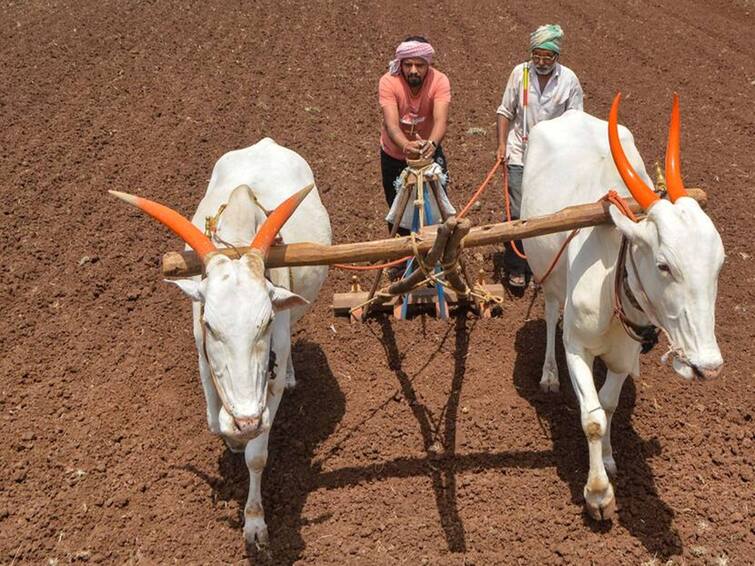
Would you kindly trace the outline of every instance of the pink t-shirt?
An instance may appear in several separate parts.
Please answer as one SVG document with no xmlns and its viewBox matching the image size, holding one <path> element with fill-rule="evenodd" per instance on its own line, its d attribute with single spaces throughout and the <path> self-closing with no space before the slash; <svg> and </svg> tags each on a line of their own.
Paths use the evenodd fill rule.
<svg viewBox="0 0 755 566">
<path fill-rule="evenodd" d="M 379 101 L 381 108 L 394 103 L 398 108 L 400 127 L 409 140 L 416 140 L 415 131 L 423 140 L 428 138 L 434 126 L 433 110 L 435 101 L 443 101 L 450 102 L 451 97 L 449 80 L 445 74 L 431 67 L 418 94 L 413 96 L 405 79 L 401 75 L 395 76 L 388 73 L 382 76 L 379 82 Z M 381 133 L 381 146 L 388 155 L 400 160 L 404 160 L 405 156 L 401 148 L 392 142 L 383 122 Z"/>
</svg>

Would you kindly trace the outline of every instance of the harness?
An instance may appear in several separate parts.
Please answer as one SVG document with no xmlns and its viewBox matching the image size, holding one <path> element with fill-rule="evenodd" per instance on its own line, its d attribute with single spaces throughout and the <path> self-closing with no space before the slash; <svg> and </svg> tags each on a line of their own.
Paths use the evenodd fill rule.
<svg viewBox="0 0 755 566">
<path fill-rule="evenodd" d="M 643 354 L 648 352 L 657 344 L 660 331 L 658 327 L 653 324 L 641 325 L 633 321 L 627 316 L 622 303 L 622 291 L 634 308 L 642 312 L 646 312 L 637 300 L 628 283 L 628 275 L 626 267 L 626 258 L 628 254 L 630 262 L 644 300 L 647 305 L 652 306 L 642 284 L 634 259 L 629 240 L 623 235 L 616 265 L 614 281 L 614 314 L 630 337 L 641 344 L 641 350 Z M 657 316 L 648 317 L 657 320 Z"/>
</svg>

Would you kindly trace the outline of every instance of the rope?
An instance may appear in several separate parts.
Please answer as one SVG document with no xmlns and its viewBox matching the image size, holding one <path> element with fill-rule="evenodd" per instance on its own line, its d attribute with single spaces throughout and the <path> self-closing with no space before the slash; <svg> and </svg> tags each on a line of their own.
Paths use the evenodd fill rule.
<svg viewBox="0 0 755 566">
<path fill-rule="evenodd" d="M 380 264 L 376 264 L 365 266 L 360 266 L 344 264 L 333 264 L 333 267 L 342 269 L 346 270 L 357 271 L 368 271 L 380 269 L 385 269 L 399 265 L 403 263 L 413 256 L 405 256 L 405 257 L 389 262 Z"/>
<path fill-rule="evenodd" d="M 533 278 L 536 284 L 542 286 L 554 270 L 567 246 L 570 242 L 577 234 L 581 230 L 578 228 L 571 231 L 571 232 L 564 242 L 555 256 L 546 272 L 543 277 L 539 279 L 533 276 Z"/>
<path fill-rule="evenodd" d="M 410 235 L 410 237 L 415 259 L 419 268 L 425 277 L 429 277 L 430 271 L 424 261 L 419 251 L 418 246 L 416 235 L 413 231 Z"/>
<path fill-rule="evenodd" d="M 466 205 L 458 215 L 457 218 L 463 218 L 469 210 L 473 204 L 484 190 L 491 179 L 501 164 L 501 159 L 497 159 L 492 169 L 488 173 L 484 181 L 476 191 Z"/>
<path fill-rule="evenodd" d="M 421 261 L 418 251 L 415 245 L 415 250 L 417 250 L 417 254 L 419 268 L 426 277 L 422 280 L 418 281 L 411 289 L 401 294 L 406 294 L 417 288 L 424 286 L 431 282 L 438 285 L 441 285 L 446 288 L 452 288 L 450 284 L 442 278 L 451 271 L 448 269 L 444 269 L 438 273 L 434 273 L 427 270 L 427 266 Z M 379 300 L 396 296 L 386 292 L 389 286 L 385 286 L 370 299 L 350 308 L 350 315 L 362 308 Z M 493 301 L 497 301 L 500 305 L 503 299 L 491 295 Z M 485 298 L 482 294 L 476 293 L 475 296 Z M 416 242 L 413 238 L 412 243 Z"/>
<path fill-rule="evenodd" d="M 630 208 L 619 194 L 615 190 L 611 189 L 603 196 L 597 202 L 605 201 L 614 204 L 622 213 L 633 221 L 638 222 L 637 216 L 632 212 Z M 551 262 L 543 277 L 539 279 L 534 277 L 535 284 L 542 286 L 554 270 L 567 246 L 581 229 L 577 228 L 570 232 L 569 236 L 565 240 Z M 507 200 L 507 215 L 508 213 L 508 198 Z M 508 196 L 508 191 L 505 192 Z"/>
<path fill-rule="evenodd" d="M 511 222 L 510 203 L 509 198 L 508 175 L 508 171 L 507 167 L 504 167 L 503 174 L 503 190 L 505 197 L 505 204 L 506 218 L 507 222 Z M 518 257 L 522 259 L 527 260 L 526 255 L 518 250 L 515 240 L 511 240 L 510 243 L 512 249 Z"/>
</svg>

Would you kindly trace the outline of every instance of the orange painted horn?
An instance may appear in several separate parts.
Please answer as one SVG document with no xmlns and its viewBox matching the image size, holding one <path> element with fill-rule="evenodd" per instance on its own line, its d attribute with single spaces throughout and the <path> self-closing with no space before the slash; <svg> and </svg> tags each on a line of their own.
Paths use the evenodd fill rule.
<svg viewBox="0 0 755 566">
<path fill-rule="evenodd" d="M 624 182 L 637 202 L 646 210 L 659 198 L 644 182 L 637 174 L 624 154 L 619 137 L 618 130 L 618 109 L 621 97 L 621 93 L 617 93 L 613 101 L 609 115 L 608 125 L 609 145 L 614 162 Z"/>
<path fill-rule="evenodd" d="M 109 190 L 108 192 L 126 202 L 140 209 L 160 222 L 195 250 L 204 263 L 207 254 L 218 250 L 210 240 L 195 226 L 180 214 L 161 204 L 144 198 L 117 191 Z"/>
<path fill-rule="evenodd" d="M 675 93 L 673 103 L 670 123 L 665 165 L 665 170 L 668 196 L 671 202 L 675 202 L 678 197 L 687 196 L 687 192 L 683 184 L 680 167 L 680 122 L 679 99 L 678 94 Z"/>
<path fill-rule="evenodd" d="M 259 250 L 265 257 L 268 250 L 280 230 L 304 199 L 314 187 L 314 183 L 311 183 L 290 197 L 278 206 L 268 217 L 256 234 L 250 247 Z"/>
</svg>

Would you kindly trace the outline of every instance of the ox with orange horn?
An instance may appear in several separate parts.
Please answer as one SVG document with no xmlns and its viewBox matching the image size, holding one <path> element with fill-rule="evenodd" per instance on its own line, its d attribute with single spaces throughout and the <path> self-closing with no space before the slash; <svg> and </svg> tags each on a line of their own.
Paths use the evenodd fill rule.
<svg viewBox="0 0 755 566">
<path fill-rule="evenodd" d="M 209 431 L 222 437 L 232 451 L 244 453 L 249 475 L 248 497 L 244 509 L 243 531 L 246 543 L 262 547 L 269 543 L 269 535 L 262 502 L 262 476 L 267 459 L 269 434 L 285 389 L 296 384 L 291 342 L 292 329 L 316 299 L 327 275 L 327 265 L 292 266 L 287 269 L 266 269 L 269 254 L 280 232 L 289 244 L 306 244 L 326 249 L 333 242 L 329 216 L 318 194 L 311 168 L 297 153 L 266 138 L 249 147 L 227 152 L 215 162 L 206 192 L 190 221 L 162 204 L 125 193 L 109 191 L 115 196 L 145 212 L 167 227 L 193 249 L 201 260 L 202 271 L 185 278 L 165 280 L 179 289 L 192 301 L 193 334 L 197 350 L 199 374 L 206 402 L 206 414 Z M 212 237 L 202 231 L 209 218 L 219 219 L 222 213 L 222 222 L 216 222 Z M 234 249 L 234 257 L 225 254 L 227 247 Z"/>
<path fill-rule="evenodd" d="M 674 371 L 685 379 L 712 379 L 719 375 L 724 364 L 715 334 L 715 310 L 718 278 L 725 256 L 722 240 L 712 221 L 693 198 L 679 198 L 686 195 L 679 169 L 680 123 L 678 97 L 674 98 L 666 150 L 667 200 L 654 193 L 641 156 L 629 131 L 618 127 L 618 111 L 621 95 L 614 97 L 607 122 L 586 113 L 569 111 L 557 118 L 543 121 L 531 130 L 522 188 L 521 218 L 530 220 L 579 204 L 604 198 L 606 190 L 617 186 L 624 195 L 629 191 L 648 214 L 638 222 L 612 203 L 606 208 L 616 228 L 597 227 L 583 228 L 575 238 L 565 233 L 538 236 L 524 240 L 524 249 L 534 276 L 541 279 L 552 267 L 552 273 L 543 284 L 546 344 L 540 386 L 545 392 L 558 391 L 560 386 L 556 349 L 557 326 L 560 318 L 566 362 L 579 405 L 579 417 L 588 447 L 589 468 L 583 490 L 586 512 L 596 520 L 608 520 L 615 511 L 616 501 L 613 480 L 618 471 L 611 440 L 611 425 L 625 379 L 641 375 L 640 354 L 652 347 L 660 330 L 670 349 L 663 359 L 671 359 Z M 602 358 L 607 376 L 598 391 L 593 369 L 596 356 Z M 560 250 L 565 251 L 555 265 L 552 258 Z"/>
</svg>

